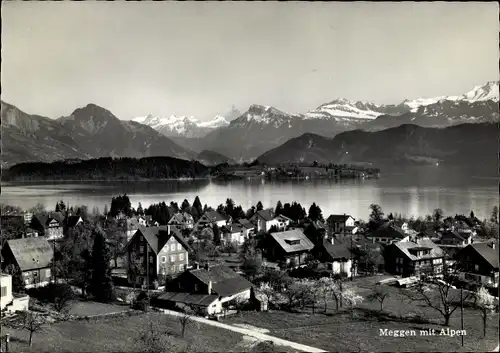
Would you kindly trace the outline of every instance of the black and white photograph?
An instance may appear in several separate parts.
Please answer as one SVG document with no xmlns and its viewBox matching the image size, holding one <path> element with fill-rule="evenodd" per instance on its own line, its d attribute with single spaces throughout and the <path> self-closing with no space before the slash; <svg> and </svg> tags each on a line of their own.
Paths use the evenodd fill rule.
<svg viewBox="0 0 500 353">
<path fill-rule="evenodd" d="M 161 353 L 242 352 L 499 352 L 499 339 L 500 49 L 499 3 L 493 2 L 140 1 L 10 1 L 1 1 L 1 39 L 0 352 Z"/>
</svg>

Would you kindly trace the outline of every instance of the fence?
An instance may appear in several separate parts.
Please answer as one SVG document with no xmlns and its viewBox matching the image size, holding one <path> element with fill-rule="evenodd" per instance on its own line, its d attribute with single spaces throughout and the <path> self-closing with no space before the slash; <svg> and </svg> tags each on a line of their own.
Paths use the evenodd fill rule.
<svg viewBox="0 0 500 353">
<path fill-rule="evenodd" d="M 7 334 L 3 336 L 0 336 L 0 352 L 9 352 L 10 339 L 10 335 L 8 334 Z"/>
</svg>

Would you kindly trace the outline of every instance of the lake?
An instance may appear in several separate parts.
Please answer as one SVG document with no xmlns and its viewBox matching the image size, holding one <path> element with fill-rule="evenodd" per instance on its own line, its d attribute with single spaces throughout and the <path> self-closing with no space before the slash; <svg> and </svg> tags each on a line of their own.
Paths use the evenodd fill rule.
<svg viewBox="0 0 500 353">
<path fill-rule="evenodd" d="M 85 182 L 29 183 L 20 184 L 2 183 L 1 196 L 1 203 L 19 206 L 26 209 L 42 202 L 48 209 L 53 209 L 57 201 L 62 199 L 66 204 L 74 205 L 85 204 L 91 210 L 96 205 L 101 212 L 105 205 L 110 205 L 111 197 L 125 193 L 130 196 L 133 208 L 140 202 L 144 208 L 153 203 L 174 201 L 180 204 L 185 198 L 191 203 L 198 194 L 202 203 L 214 207 L 222 203 L 228 198 L 232 198 L 238 206 L 240 203 L 245 210 L 261 201 L 265 207 L 274 207 L 279 199 L 282 203 L 296 201 L 301 203 L 307 210 L 314 201 L 323 209 L 323 215 L 347 213 L 356 218 L 368 219 L 369 205 L 373 203 L 380 204 L 386 214 L 391 212 L 417 216 L 429 215 L 436 208 L 442 208 L 447 215 L 468 214 L 472 209 L 479 218 L 489 218 L 493 206 L 499 204 L 499 189 L 498 178 L 476 177 L 452 170 L 445 170 L 431 167 L 382 172 L 380 179 L 353 180 L 308 180 L 272 181 L 258 180 L 224 181 L 211 180 L 136 182 Z"/>
</svg>

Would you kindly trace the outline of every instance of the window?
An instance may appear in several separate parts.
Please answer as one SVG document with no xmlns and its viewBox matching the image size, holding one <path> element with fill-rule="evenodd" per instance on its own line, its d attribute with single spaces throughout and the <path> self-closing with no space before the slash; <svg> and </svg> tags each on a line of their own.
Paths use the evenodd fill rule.
<svg viewBox="0 0 500 353">
<path fill-rule="evenodd" d="M 166 256 L 162 256 L 161 259 L 161 263 L 166 263 L 167 259 L 167 257 Z"/>
<path fill-rule="evenodd" d="M 144 245 L 141 245 L 140 248 L 139 253 L 140 251 L 140 254 L 144 253 Z"/>
<path fill-rule="evenodd" d="M 173 262 L 177 261 L 176 260 L 176 256 L 175 255 L 171 255 L 170 257 L 170 261 Z"/>
<path fill-rule="evenodd" d="M 184 265 L 182 264 L 180 265 L 179 266 L 179 270 L 181 273 L 184 269 Z"/>
<path fill-rule="evenodd" d="M 154 257 L 152 256 L 150 256 L 149 259 L 150 264 L 153 264 L 154 262 Z"/>
<path fill-rule="evenodd" d="M 182 246 L 179 242 L 177 245 L 177 250 L 180 251 L 182 250 Z"/>
<path fill-rule="evenodd" d="M 51 278 L 51 271 L 50 269 L 46 269 L 45 272 L 45 277 L 49 278 L 50 276 Z"/>
<path fill-rule="evenodd" d="M 0 296 L 3 297 L 7 295 L 7 287 L 3 286 L 0 289 Z"/>
<path fill-rule="evenodd" d="M 172 243 L 170 247 L 171 251 L 175 251 L 176 248 L 175 243 Z"/>
<path fill-rule="evenodd" d="M 199 285 L 197 284 L 195 284 L 194 287 L 195 292 L 199 290 Z"/>
<path fill-rule="evenodd" d="M 475 271 L 479 271 L 479 266 L 480 265 L 476 264 L 474 266 Z"/>
<path fill-rule="evenodd" d="M 179 256 L 179 260 L 182 261 L 184 260 L 184 253 L 180 253 Z"/>
</svg>

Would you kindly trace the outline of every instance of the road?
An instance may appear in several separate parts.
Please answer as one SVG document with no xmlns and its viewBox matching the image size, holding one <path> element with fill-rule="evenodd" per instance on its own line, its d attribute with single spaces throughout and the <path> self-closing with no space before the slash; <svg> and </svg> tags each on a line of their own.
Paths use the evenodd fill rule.
<svg viewBox="0 0 500 353">
<path fill-rule="evenodd" d="M 250 336 L 262 341 L 270 341 L 277 345 L 285 346 L 301 351 L 314 353 L 327 352 L 327 351 L 317 348 L 282 339 L 272 336 L 253 330 L 234 326 L 203 318 L 192 316 L 191 319 L 205 324 L 214 326 L 233 331 L 248 336 Z M 161 309 L 162 312 L 168 315 L 175 316 L 181 316 L 184 314 L 177 312 L 165 309 Z"/>
</svg>

